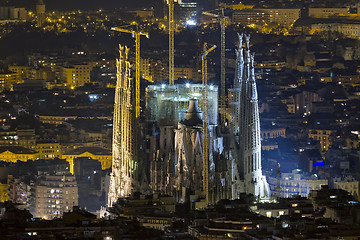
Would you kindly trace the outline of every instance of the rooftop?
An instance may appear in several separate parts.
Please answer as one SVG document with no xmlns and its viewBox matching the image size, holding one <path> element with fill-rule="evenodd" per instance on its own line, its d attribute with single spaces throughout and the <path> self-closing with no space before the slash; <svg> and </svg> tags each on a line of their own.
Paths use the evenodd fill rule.
<svg viewBox="0 0 360 240">
<path fill-rule="evenodd" d="M 111 151 L 108 150 L 103 148 L 97 147 L 80 147 L 69 151 L 63 154 L 66 155 L 78 155 L 82 154 L 86 152 L 88 152 L 94 155 L 111 155 Z"/>
<path fill-rule="evenodd" d="M 8 151 L 9 151 L 15 154 L 35 154 L 36 152 L 36 151 L 19 146 L 0 146 L 0 153 L 2 153 Z"/>
</svg>

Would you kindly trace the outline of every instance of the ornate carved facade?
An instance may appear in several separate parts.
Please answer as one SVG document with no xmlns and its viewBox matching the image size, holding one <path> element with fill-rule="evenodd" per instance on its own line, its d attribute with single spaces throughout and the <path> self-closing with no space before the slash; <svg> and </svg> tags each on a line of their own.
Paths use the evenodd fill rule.
<svg viewBox="0 0 360 240">
<path fill-rule="evenodd" d="M 237 50 L 236 69 L 234 83 L 234 88 L 229 90 L 229 104 L 231 111 L 231 120 L 226 133 L 220 131 L 218 125 L 218 88 L 215 86 L 195 84 L 157 85 L 149 86 L 146 90 L 146 111 L 144 125 L 147 130 L 145 134 L 146 157 L 142 159 L 144 166 L 141 174 L 149 177 L 149 186 L 152 192 L 174 196 L 178 203 L 191 202 L 204 202 L 203 175 L 203 119 L 201 105 L 203 99 L 202 90 L 206 86 L 208 94 L 207 98 L 209 143 L 208 142 L 209 154 L 208 171 L 209 191 L 208 200 L 211 205 L 222 199 L 238 199 L 242 193 L 252 194 L 258 197 L 268 197 L 270 192 L 266 179 L 262 174 L 261 163 L 261 150 L 260 127 L 257 93 L 253 64 L 254 60 L 249 48 L 250 37 L 245 35 L 245 47 L 243 47 L 243 36 L 239 34 L 239 46 Z M 129 64 L 127 60 L 127 51 L 120 50 L 120 58 L 118 62 L 118 83 L 116 91 L 114 118 L 113 169 L 109 197 L 109 206 L 119 197 L 128 196 L 136 183 L 133 173 L 137 164 L 133 143 L 134 129 L 131 120 L 132 113 Z"/>
<path fill-rule="evenodd" d="M 239 46 L 236 52 L 237 57 L 236 64 L 236 70 L 234 82 L 234 88 L 229 91 L 232 98 L 229 103 L 231 107 L 233 120 L 231 124 L 231 129 L 235 139 L 235 144 L 238 154 L 237 168 L 239 172 L 240 182 L 241 188 L 236 189 L 237 194 L 243 192 L 261 197 L 268 197 L 270 193 L 269 187 L 265 177 L 262 175 L 261 162 L 261 145 L 260 126 L 257 91 L 254 70 L 254 57 L 250 52 L 249 44 L 250 40 L 250 36 L 245 34 L 245 48 L 243 48 L 243 35 L 239 35 Z"/>
<path fill-rule="evenodd" d="M 112 172 L 110 176 L 110 185 L 108 199 L 108 206 L 112 206 L 112 204 L 116 202 L 119 197 L 126 197 L 130 195 L 136 182 L 136 171 L 138 163 L 137 158 L 137 154 L 134 129 L 135 122 L 134 113 L 134 108 L 132 102 L 132 88 L 131 65 L 128 59 L 129 48 L 119 45 L 119 58 L 116 62 L 117 70 L 117 80 L 115 92 L 114 106 L 113 127 L 112 159 Z"/>
</svg>

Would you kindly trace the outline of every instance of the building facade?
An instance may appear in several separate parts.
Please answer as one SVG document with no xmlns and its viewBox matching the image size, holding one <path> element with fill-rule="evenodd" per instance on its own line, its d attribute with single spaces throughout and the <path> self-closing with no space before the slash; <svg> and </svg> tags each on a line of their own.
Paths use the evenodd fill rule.
<svg viewBox="0 0 360 240">
<path fill-rule="evenodd" d="M 1 146 L 0 149 L 0 160 L 6 162 L 11 162 L 15 163 L 18 161 L 26 162 L 30 160 L 34 161 L 37 157 L 38 156 L 36 151 L 19 146 Z"/>
<path fill-rule="evenodd" d="M 38 156 L 38 158 L 42 159 L 46 159 L 61 158 L 62 154 L 62 147 L 60 143 L 56 142 L 38 142 L 36 145 L 36 149 Z"/>
<path fill-rule="evenodd" d="M 12 72 L 3 72 L 1 73 L 0 74 L 0 91 L 9 90 L 11 90 L 12 89 L 14 84 L 18 83 L 17 78 L 18 80 L 18 75 L 16 73 Z"/>
<path fill-rule="evenodd" d="M 311 25 L 311 29 L 319 29 L 323 31 L 326 31 L 337 32 L 345 36 L 346 37 L 354 39 L 360 39 L 360 23 L 358 22 L 352 21 L 346 22 L 342 22 L 338 21 L 340 22 L 320 23 L 316 23 Z"/>
<path fill-rule="evenodd" d="M 111 152 L 105 149 L 98 147 L 81 147 L 65 152 L 62 156 L 62 158 L 66 159 L 68 163 L 69 161 L 70 167 L 70 172 L 74 174 L 74 159 L 79 158 L 89 158 L 94 159 L 101 163 L 102 169 L 103 170 L 110 168 L 112 163 L 112 157 Z"/>
<path fill-rule="evenodd" d="M 72 89 L 83 86 L 88 83 L 90 83 L 90 73 L 92 69 L 90 65 L 88 64 L 77 64 L 72 66 L 66 67 L 62 67 L 61 72 L 61 79 L 65 87 Z"/>
<path fill-rule="evenodd" d="M 321 189 L 321 186 L 328 185 L 328 179 L 320 179 L 315 175 L 305 175 L 300 169 L 296 169 L 289 173 L 281 173 L 280 182 L 280 190 L 277 189 L 277 179 L 272 177 L 268 177 L 271 191 L 271 195 L 276 196 L 278 195 L 278 191 L 280 191 L 280 198 L 290 198 L 296 195 L 299 195 L 303 197 L 308 197 L 311 190 L 317 190 Z"/>
<path fill-rule="evenodd" d="M 300 18 L 300 9 L 259 9 L 254 8 L 250 9 L 245 9 L 238 11 L 233 12 L 232 22 L 235 23 L 240 24 L 245 26 L 253 24 L 257 25 L 272 24 L 277 24 L 285 26 L 289 26 L 295 23 L 296 20 Z"/>
<path fill-rule="evenodd" d="M 329 148 L 332 142 L 331 134 L 333 133 L 333 130 L 329 129 L 309 129 L 308 136 L 310 138 L 320 142 L 321 151 L 327 151 Z"/>
<path fill-rule="evenodd" d="M 44 179 L 38 180 L 34 188 L 35 194 L 34 204 L 34 208 L 32 212 L 33 216 L 45 219 L 52 219 L 56 217 L 62 216 L 63 212 L 72 211 L 73 207 L 78 205 L 78 187 L 76 181 L 75 176 L 67 176 L 44 176 Z"/>
<path fill-rule="evenodd" d="M 309 15 L 310 17 L 321 18 L 325 18 L 330 16 L 334 16 L 345 15 L 349 14 L 349 8 L 309 8 Z"/>
</svg>

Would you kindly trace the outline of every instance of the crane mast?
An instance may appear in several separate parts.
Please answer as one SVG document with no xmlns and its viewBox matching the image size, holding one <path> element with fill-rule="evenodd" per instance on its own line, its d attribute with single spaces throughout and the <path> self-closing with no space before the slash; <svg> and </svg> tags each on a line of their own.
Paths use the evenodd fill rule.
<svg viewBox="0 0 360 240">
<path fill-rule="evenodd" d="M 141 36 L 146 36 L 148 39 L 149 37 L 148 33 L 132 30 L 126 29 L 124 28 L 114 27 L 110 29 L 118 32 L 131 33 L 132 35 L 135 39 L 135 53 L 136 51 L 135 58 L 135 90 L 136 88 L 135 95 L 135 102 L 136 118 L 140 118 L 140 112 L 141 108 L 140 103 L 140 90 L 141 70 L 140 47 L 140 40 Z"/>
<path fill-rule="evenodd" d="M 221 33 L 221 84 L 220 101 L 220 105 L 221 115 L 220 113 L 221 119 L 221 127 L 225 128 L 226 117 L 225 112 L 226 114 L 226 107 L 225 78 L 225 17 L 222 16 L 220 19 Z"/>
<path fill-rule="evenodd" d="M 204 43 L 203 49 L 202 60 L 202 74 L 203 96 L 203 140 L 202 144 L 203 150 L 203 191 L 205 192 L 206 196 L 206 205 L 210 204 L 209 203 L 209 131 L 208 127 L 209 125 L 207 105 L 207 55 L 216 48 L 216 45 L 212 46 L 213 47 L 208 48 L 207 43 Z"/>
<path fill-rule="evenodd" d="M 169 85 L 174 85 L 174 30 L 175 26 L 174 19 L 174 0 L 169 0 Z"/>
<path fill-rule="evenodd" d="M 135 51 L 136 49 L 135 60 L 136 64 L 135 69 L 135 87 L 136 91 L 135 98 L 135 114 L 136 118 L 139 118 L 140 116 L 140 108 L 141 110 L 140 101 L 140 59 L 140 36 L 141 36 L 139 32 L 136 32 L 135 35 L 135 44 L 136 46 Z"/>
<path fill-rule="evenodd" d="M 221 60 L 220 64 L 221 68 L 221 73 L 220 78 L 221 82 L 220 87 L 220 100 L 219 104 L 221 116 L 220 123 L 222 128 L 226 127 L 225 126 L 226 118 L 226 103 L 225 78 L 226 74 L 225 69 L 225 50 L 226 32 L 225 34 L 226 26 L 226 22 L 227 16 L 224 16 L 224 12 L 222 8 L 221 13 L 222 14 L 216 14 L 208 12 L 203 12 L 204 15 L 210 16 L 216 18 L 220 23 L 221 37 L 220 41 L 221 47 L 220 51 L 221 53 Z"/>
<path fill-rule="evenodd" d="M 169 9 L 168 18 L 169 24 L 168 28 L 169 34 L 169 85 L 174 85 L 174 35 L 175 29 L 174 10 L 174 3 L 177 2 L 180 4 L 181 2 L 181 0 L 167 0 L 167 2 Z"/>
</svg>

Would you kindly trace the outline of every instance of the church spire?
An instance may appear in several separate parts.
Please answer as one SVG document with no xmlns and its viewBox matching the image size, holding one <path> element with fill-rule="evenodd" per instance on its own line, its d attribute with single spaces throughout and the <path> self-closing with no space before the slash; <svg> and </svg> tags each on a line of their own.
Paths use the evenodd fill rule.
<svg viewBox="0 0 360 240">
<path fill-rule="evenodd" d="M 265 197 L 269 196 L 269 188 L 265 176 L 262 175 L 261 164 L 261 152 L 260 129 L 260 125 L 258 103 L 258 99 L 254 69 L 254 54 L 251 53 L 250 46 L 250 35 L 246 35 L 238 34 L 242 37 L 239 40 L 239 47 L 236 53 L 237 57 L 236 61 L 237 65 L 234 88 L 232 89 L 233 101 L 231 105 L 232 107 L 232 115 L 233 119 L 232 124 L 233 133 L 234 133 L 238 148 L 238 157 L 237 168 L 242 179 L 241 178 L 243 189 L 237 189 L 238 193 L 244 192 L 248 194 L 250 193 L 256 196 Z M 245 41 L 245 48 L 241 46 L 244 37 Z"/>
<path fill-rule="evenodd" d="M 136 182 L 135 175 L 138 166 L 137 157 L 134 141 L 135 141 L 134 126 L 134 111 L 132 103 L 132 90 L 131 65 L 128 59 L 129 52 L 129 48 L 119 45 L 119 58 L 116 62 L 117 70 L 117 79 L 115 91 L 114 107 L 113 128 L 112 160 L 112 172 L 110 178 L 110 184 L 108 200 L 108 206 L 112 206 L 120 197 L 126 197 L 130 195 Z"/>
</svg>

